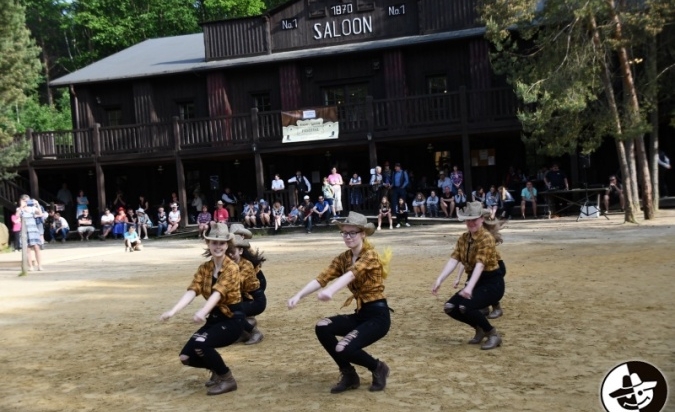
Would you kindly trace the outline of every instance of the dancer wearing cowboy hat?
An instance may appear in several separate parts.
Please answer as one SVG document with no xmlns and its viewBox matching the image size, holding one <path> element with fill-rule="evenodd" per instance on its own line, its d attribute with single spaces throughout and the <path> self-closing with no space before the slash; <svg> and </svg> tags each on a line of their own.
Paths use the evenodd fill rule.
<svg viewBox="0 0 675 412">
<path fill-rule="evenodd" d="M 481 202 L 470 202 L 464 209 L 460 209 L 457 214 L 460 221 L 465 221 L 468 231 L 461 235 L 450 258 L 438 277 L 431 290 L 432 294 L 437 295 L 442 283 L 455 269 L 460 263 L 464 266 L 469 277 L 466 286 L 447 301 L 444 306 L 444 310 L 450 317 L 467 324 L 474 328 L 476 332 L 474 337 L 467 343 L 478 344 L 487 336 L 487 342 L 480 347 L 485 350 L 494 349 L 502 343 L 499 333 L 489 322 L 481 309 L 498 302 L 503 297 L 505 288 L 504 281 L 504 271 L 499 264 L 499 255 L 495 246 L 502 242 L 499 221 L 489 221 L 485 218 L 490 216 L 490 212 L 482 207 Z"/>
<path fill-rule="evenodd" d="M 205 384 L 209 388 L 206 395 L 215 395 L 237 390 L 237 384 L 231 372 L 216 349 L 227 346 L 237 341 L 242 332 L 243 316 L 241 306 L 241 278 L 237 264 L 226 255 L 228 243 L 234 236 L 230 233 L 226 224 L 220 223 L 212 223 L 210 229 L 205 235 L 205 240 L 208 247 L 203 256 L 212 258 L 199 266 L 187 291 L 172 309 L 162 314 L 160 319 L 166 321 L 192 302 L 197 295 L 201 295 L 207 300 L 205 304 L 192 318 L 195 323 L 207 322 L 193 334 L 180 352 L 179 359 L 184 365 L 207 369 L 212 372 L 210 380 Z"/>
<path fill-rule="evenodd" d="M 384 280 L 388 273 L 388 267 L 391 256 L 388 252 L 381 258 L 367 239 L 375 230 L 375 226 L 367 221 L 365 216 L 351 211 L 345 220 L 335 222 L 348 249 L 333 259 L 330 265 L 316 279 L 311 281 L 293 297 L 288 300 L 288 309 L 294 308 L 302 298 L 324 287 L 318 294 L 318 300 L 329 301 L 336 292 L 347 286 L 353 295 L 342 306 L 348 306 L 352 300 L 356 300 L 357 306 L 356 311 L 349 315 L 339 315 L 322 319 L 316 324 L 315 331 L 319 341 L 338 366 L 342 377 L 337 384 L 331 388 L 331 393 L 338 393 L 359 387 L 360 381 L 353 364 L 363 366 L 372 372 L 372 382 L 369 391 L 380 391 L 384 389 L 389 372 L 389 368 L 384 362 L 374 358 L 362 349 L 385 337 L 390 327 L 390 313 L 384 293 Z M 331 280 L 336 280 L 330 287 L 325 287 Z M 343 337 L 338 342 L 337 336 Z"/>
<path fill-rule="evenodd" d="M 263 312 L 266 308 L 267 299 L 265 294 L 266 282 L 264 275 L 260 269 L 262 263 L 266 260 L 261 252 L 253 251 L 248 240 L 252 235 L 250 231 L 238 224 L 231 224 L 230 231 L 236 235 L 228 244 L 227 254 L 234 262 L 238 264 L 240 273 L 242 278 L 242 310 L 248 320 L 243 324 L 244 330 L 239 340 L 244 342 L 246 345 L 257 344 L 262 340 L 264 336 L 257 326 L 257 321 L 255 317 Z"/>
</svg>

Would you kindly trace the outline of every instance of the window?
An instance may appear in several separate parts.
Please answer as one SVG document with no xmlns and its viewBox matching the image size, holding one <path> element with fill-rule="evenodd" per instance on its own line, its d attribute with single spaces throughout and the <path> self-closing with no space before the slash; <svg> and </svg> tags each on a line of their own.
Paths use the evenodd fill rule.
<svg viewBox="0 0 675 412">
<path fill-rule="evenodd" d="M 447 93 L 447 77 L 444 75 L 436 75 L 432 76 L 427 76 L 426 80 L 427 86 L 427 92 L 430 94 L 436 94 Z"/>
<path fill-rule="evenodd" d="M 122 125 L 122 110 L 118 106 L 114 108 L 105 108 L 106 116 L 107 126 L 118 126 Z"/>
<path fill-rule="evenodd" d="M 325 87 L 322 91 L 323 103 L 326 106 L 336 105 L 338 109 L 338 116 L 340 123 L 340 127 L 349 130 L 358 130 L 365 127 L 365 103 L 368 92 L 368 85 L 366 83 Z"/>
<path fill-rule="evenodd" d="M 252 94 L 253 102 L 254 107 L 258 109 L 259 112 L 268 112 L 272 110 L 271 105 L 270 93 L 255 93 L 257 94 Z"/>
<path fill-rule="evenodd" d="M 187 120 L 196 118 L 195 111 L 195 106 L 194 102 L 177 102 L 178 107 L 179 117 L 182 120 Z"/>
</svg>

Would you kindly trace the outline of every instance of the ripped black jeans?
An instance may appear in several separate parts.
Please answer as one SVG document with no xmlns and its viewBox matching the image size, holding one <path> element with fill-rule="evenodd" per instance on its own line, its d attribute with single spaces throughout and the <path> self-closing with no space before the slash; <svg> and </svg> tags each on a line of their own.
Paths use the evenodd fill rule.
<svg viewBox="0 0 675 412">
<path fill-rule="evenodd" d="M 498 304 L 504 295 L 505 290 L 504 273 L 501 268 L 490 272 L 486 271 L 483 272 L 478 282 L 474 287 L 472 299 L 467 299 L 461 296 L 458 292 L 450 298 L 447 302 L 454 306 L 447 314 L 454 319 L 467 324 L 473 327 L 480 327 L 486 332 L 492 331 L 492 326 L 480 310 L 490 305 Z"/>
<path fill-rule="evenodd" d="M 339 315 L 322 319 L 315 325 L 315 332 L 319 341 L 341 370 L 350 368 L 352 364 L 360 365 L 371 371 L 375 370 L 379 361 L 367 353 L 363 349 L 385 336 L 388 332 L 391 324 L 390 312 L 385 299 L 364 304 L 359 311 L 349 315 Z M 335 336 L 344 337 L 339 341 Z"/>
</svg>

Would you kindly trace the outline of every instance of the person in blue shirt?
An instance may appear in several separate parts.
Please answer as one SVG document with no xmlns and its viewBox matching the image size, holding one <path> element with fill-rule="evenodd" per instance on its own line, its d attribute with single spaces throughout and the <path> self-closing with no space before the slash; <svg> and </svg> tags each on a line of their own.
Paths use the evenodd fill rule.
<svg viewBox="0 0 675 412">
<path fill-rule="evenodd" d="M 128 231 L 124 235 L 125 251 L 133 252 L 134 251 L 138 251 L 142 250 L 141 240 L 138 234 L 134 225 L 129 225 Z"/>
<path fill-rule="evenodd" d="M 316 217 L 317 223 L 323 220 L 328 226 L 331 215 L 331 207 L 329 203 L 325 200 L 323 196 L 319 196 L 318 199 L 313 208 L 313 213 Z"/>
<path fill-rule="evenodd" d="M 391 198 L 392 204 L 397 205 L 399 198 L 407 199 L 407 189 L 409 186 L 409 179 L 408 175 L 406 171 L 402 170 L 400 163 L 395 163 L 394 170 L 392 174 L 391 181 L 391 186 L 392 194 Z"/>
</svg>

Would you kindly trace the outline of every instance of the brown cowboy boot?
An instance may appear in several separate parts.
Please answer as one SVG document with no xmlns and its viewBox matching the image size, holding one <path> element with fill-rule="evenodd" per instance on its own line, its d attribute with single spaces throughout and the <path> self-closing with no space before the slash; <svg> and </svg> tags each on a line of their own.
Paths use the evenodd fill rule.
<svg viewBox="0 0 675 412">
<path fill-rule="evenodd" d="M 371 386 L 369 387 L 369 391 L 382 391 L 386 386 L 386 381 L 390 371 L 389 367 L 382 361 L 378 361 L 378 364 L 376 368 L 372 373 L 373 380 Z"/>
<path fill-rule="evenodd" d="M 493 349 L 501 345 L 502 341 L 500 336 L 495 327 L 492 330 L 487 333 L 488 340 L 481 346 L 482 351 L 483 350 L 488 350 Z"/>
<path fill-rule="evenodd" d="M 492 306 L 492 310 L 487 317 L 489 319 L 495 319 L 500 317 L 503 315 L 503 311 L 500 305 L 501 304 L 497 304 Z"/>
<path fill-rule="evenodd" d="M 237 384 L 230 370 L 225 375 L 216 375 L 216 383 L 207 391 L 207 395 L 217 395 L 237 390 Z"/>
<path fill-rule="evenodd" d="M 245 342 L 243 343 L 246 345 L 250 345 L 259 343 L 263 338 L 264 336 L 257 327 L 256 328 L 255 326 L 250 335 L 250 338 Z"/>
<path fill-rule="evenodd" d="M 475 331 L 476 331 L 475 335 L 472 339 L 468 341 L 468 344 L 477 344 L 481 343 L 481 342 L 485 336 L 485 333 L 482 328 L 479 327 L 475 327 Z"/>
<path fill-rule="evenodd" d="M 354 368 L 351 366 L 348 368 L 340 369 L 341 377 L 337 384 L 331 388 L 330 392 L 334 394 L 343 392 L 350 389 L 357 389 L 360 385 L 360 379 Z"/>
<path fill-rule="evenodd" d="M 217 382 L 216 381 L 218 375 L 213 371 L 211 371 L 211 375 L 209 379 L 205 384 L 206 387 L 210 387 L 214 386 Z"/>
</svg>

